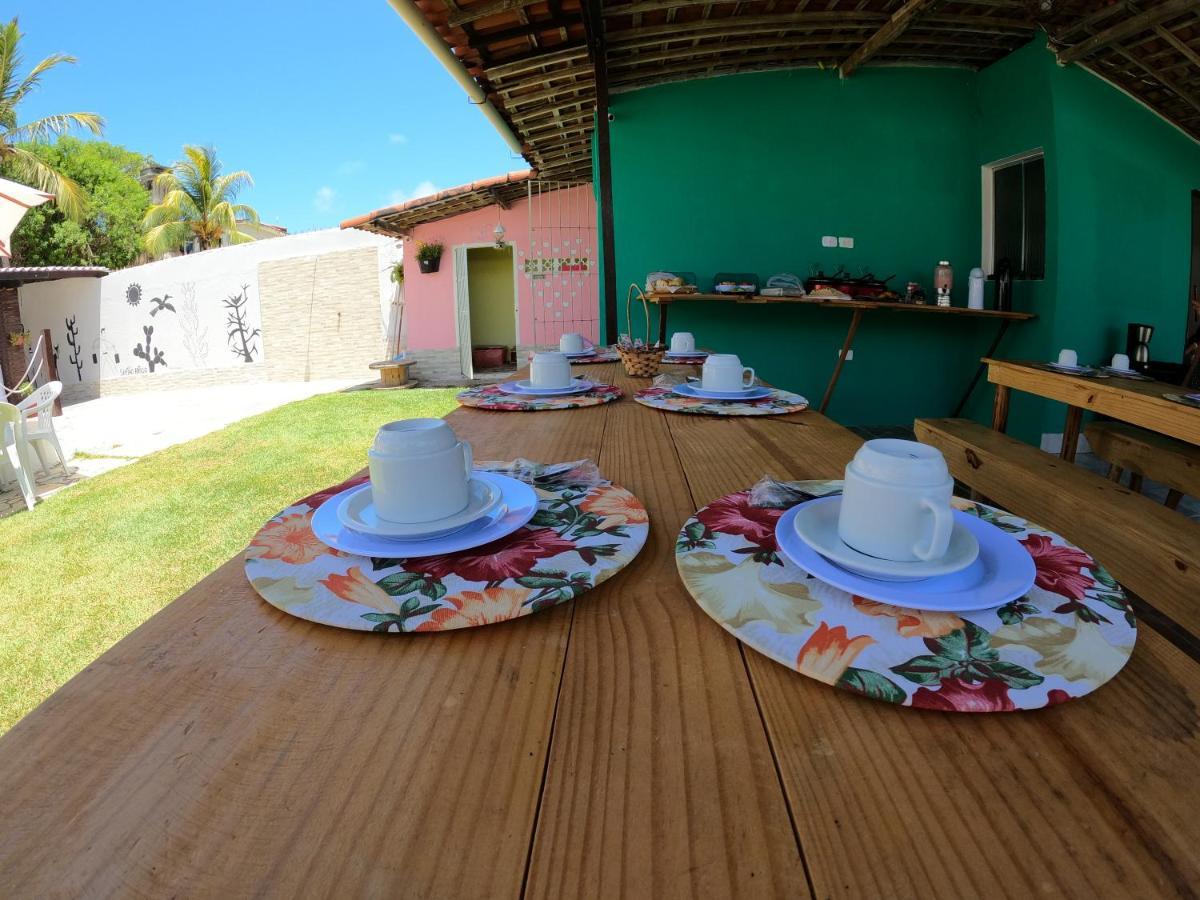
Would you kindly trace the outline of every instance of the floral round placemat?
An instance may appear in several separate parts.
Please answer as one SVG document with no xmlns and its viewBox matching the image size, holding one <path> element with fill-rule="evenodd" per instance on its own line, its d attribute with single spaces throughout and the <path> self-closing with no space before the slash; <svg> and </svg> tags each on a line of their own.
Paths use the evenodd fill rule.
<svg viewBox="0 0 1200 900">
<path fill-rule="evenodd" d="M 634 398 L 640 404 L 658 409 L 676 412 L 720 416 L 741 416 L 778 415 L 798 412 L 808 408 L 808 400 L 801 395 L 777 389 L 771 389 L 771 395 L 755 401 L 730 401 L 710 400 L 680 396 L 667 387 L 650 387 L 638 391 Z"/>
<path fill-rule="evenodd" d="M 310 526 L 312 514 L 328 498 L 367 479 L 363 475 L 302 499 L 268 521 L 247 546 L 244 570 L 253 588 L 270 604 L 298 618 L 347 629 L 383 632 L 443 631 L 485 625 L 521 617 L 574 599 L 615 575 L 635 557 L 646 541 L 649 525 L 645 506 L 627 489 L 591 475 L 595 466 L 524 466 L 521 475 L 538 491 L 538 509 L 530 523 L 509 536 L 479 547 L 442 556 L 411 559 L 362 557 L 338 551 L 318 541 Z M 482 464 L 478 467 L 509 473 L 501 464 Z"/>
<path fill-rule="evenodd" d="M 684 584 L 701 608 L 740 640 L 775 661 L 828 685 L 891 703 L 942 711 L 997 712 L 1042 708 L 1087 695 L 1114 677 L 1129 660 L 1136 638 L 1136 619 L 1125 593 L 1106 570 L 1089 555 L 1053 532 L 990 506 L 956 498 L 954 505 L 1014 535 L 1033 557 L 1037 571 L 1035 586 L 1023 597 L 995 609 L 960 613 L 926 612 L 881 603 L 850 595 L 811 576 L 777 551 L 774 526 L 784 510 L 751 506 L 749 491 L 725 495 L 697 512 L 682 528 L 677 543 L 677 565 Z M 811 497 L 840 493 L 840 480 L 797 483 Z"/>
<path fill-rule="evenodd" d="M 458 402 L 464 406 L 499 411 L 534 411 L 570 409 L 594 406 L 614 401 L 622 396 L 622 390 L 614 385 L 598 384 L 587 392 L 579 394 L 552 396 L 532 396 L 526 397 L 505 393 L 495 384 L 468 388 L 457 395 Z"/>
</svg>

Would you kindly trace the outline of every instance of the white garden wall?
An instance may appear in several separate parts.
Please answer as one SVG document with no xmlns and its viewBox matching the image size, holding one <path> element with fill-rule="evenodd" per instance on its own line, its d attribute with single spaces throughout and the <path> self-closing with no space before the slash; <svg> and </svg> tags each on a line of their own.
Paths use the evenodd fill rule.
<svg viewBox="0 0 1200 900">
<path fill-rule="evenodd" d="M 45 328 L 51 329 L 59 374 L 69 397 L 117 391 L 277 378 L 370 377 L 366 364 L 381 357 L 395 287 L 389 279 L 390 265 L 402 258 L 398 241 L 362 231 L 329 229 L 177 257 L 118 271 L 99 279 L 73 279 L 24 285 L 20 290 L 21 319 L 26 330 L 36 336 Z"/>
</svg>

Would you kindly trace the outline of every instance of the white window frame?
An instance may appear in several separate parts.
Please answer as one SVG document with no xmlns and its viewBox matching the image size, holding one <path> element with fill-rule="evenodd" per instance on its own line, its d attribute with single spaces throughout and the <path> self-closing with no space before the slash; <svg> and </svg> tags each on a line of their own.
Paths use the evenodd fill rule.
<svg viewBox="0 0 1200 900">
<path fill-rule="evenodd" d="M 1039 147 L 985 164 L 981 168 L 982 194 L 982 246 L 981 251 L 982 267 L 987 278 L 994 275 L 995 252 L 994 243 L 994 175 L 999 170 L 1039 158 L 1045 159 L 1044 147 Z"/>
</svg>

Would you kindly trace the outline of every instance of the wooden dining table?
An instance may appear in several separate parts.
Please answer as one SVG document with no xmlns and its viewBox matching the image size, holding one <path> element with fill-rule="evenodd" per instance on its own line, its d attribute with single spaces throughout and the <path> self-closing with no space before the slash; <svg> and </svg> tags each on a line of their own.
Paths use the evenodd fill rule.
<svg viewBox="0 0 1200 900">
<path fill-rule="evenodd" d="M 1155 380 L 1114 377 L 1086 377 L 1051 370 L 1039 363 L 984 358 L 989 382 L 995 385 L 993 427 L 1001 431 L 1006 429 L 1011 391 L 1016 390 L 1063 403 L 1067 406 L 1060 457 L 1075 460 L 1083 412 L 1091 411 L 1200 446 L 1200 408 L 1169 399 L 1164 395 L 1188 393 L 1186 388 Z"/>
<path fill-rule="evenodd" d="M 454 411 L 448 419 L 481 459 L 596 460 L 603 474 L 637 493 L 652 517 L 649 541 L 627 570 L 574 601 L 509 623 L 438 634 L 382 634 L 334 629 L 289 616 L 260 599 L 246 581 L 240 554 L 216 570 L 94 661 L 0 739 L 0 897 L 612 897 L 1194 897 L 1200 885 L 1200 639 L 1141 627 L 1133 658 L 1115 680 L 1087 698 L 1035 712 L 970 715 L 898 707 L 833 689 L 745 648 L 693 603 L 676 574 L 675 543 L 680 526 L 696 508 L 769 474 L 790 479 L 837 478 L 861 441 L 817 411 L 765 418 L 719 418 L 648 410 L 628 396 L 643 385 L 609 364 L 587 370 L 626 389 L 627 398 L 603 406 L 555 412 Z"/>
</svg>

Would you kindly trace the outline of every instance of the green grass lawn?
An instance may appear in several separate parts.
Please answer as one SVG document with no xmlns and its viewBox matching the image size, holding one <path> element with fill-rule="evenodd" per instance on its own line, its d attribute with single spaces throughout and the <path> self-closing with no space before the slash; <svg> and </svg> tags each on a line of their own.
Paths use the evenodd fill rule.
<svg viewBox="0 0 1200 900">
<path fill-rule="evenodd" d="M 366 450 L 376 429 L 387 421 L 418 416 L 443 416 L 455 406 L 455 389 L 361 392 L 315 396 L 241 421 L 209 435 L 167 449 L 59 492 L 32 509 L 0 520 L 0 733 L 8 728 L 111 645 L 242 548 L 266 519 L 297 499 L 349 476 L 366 464 Z"/>
</svg>

